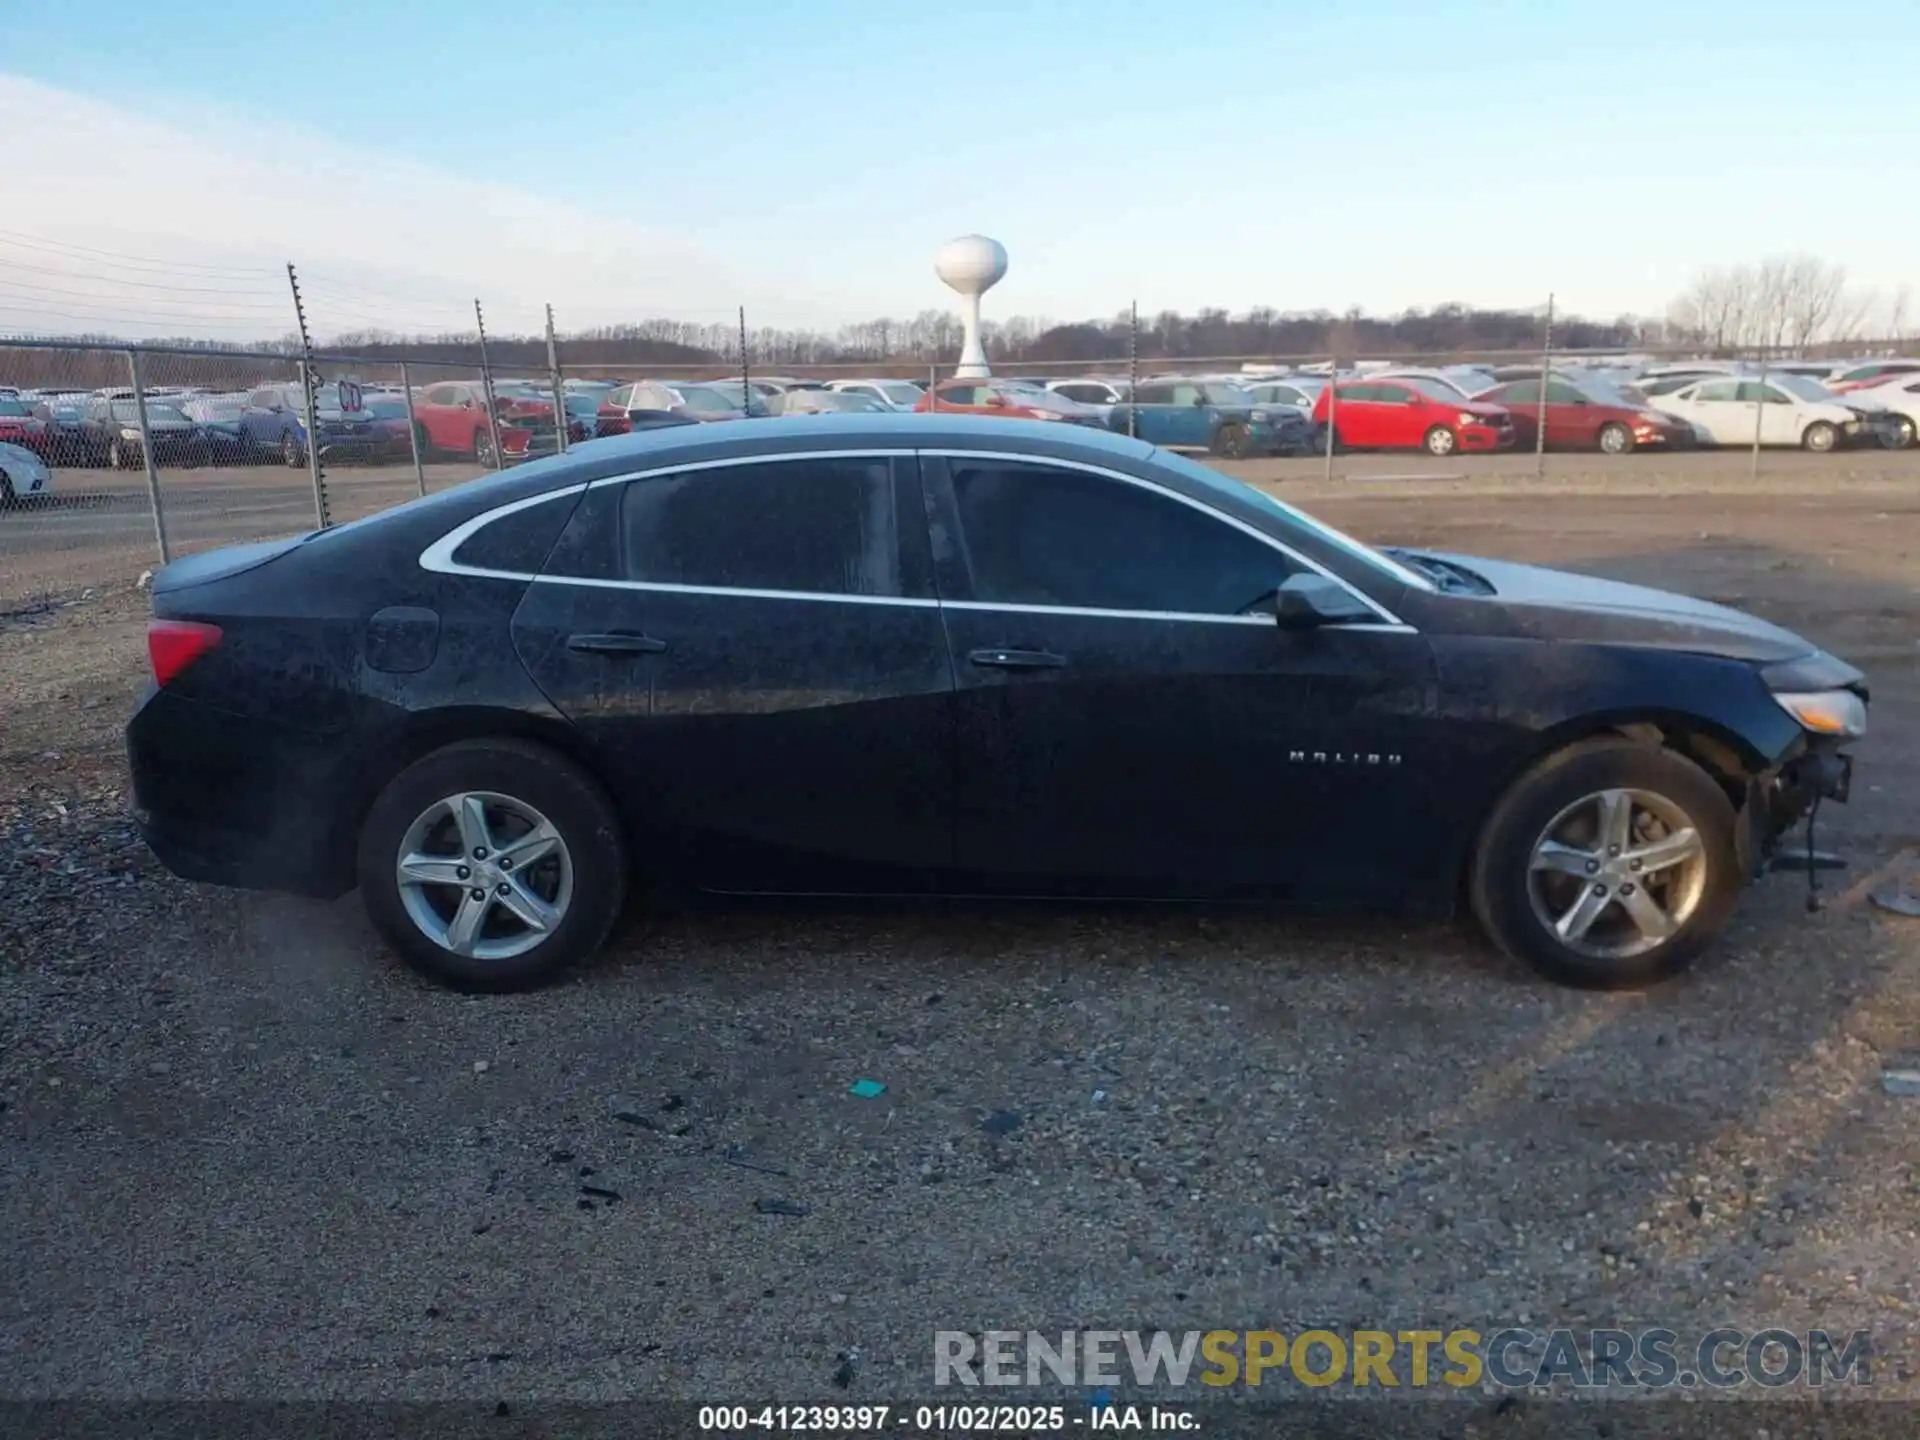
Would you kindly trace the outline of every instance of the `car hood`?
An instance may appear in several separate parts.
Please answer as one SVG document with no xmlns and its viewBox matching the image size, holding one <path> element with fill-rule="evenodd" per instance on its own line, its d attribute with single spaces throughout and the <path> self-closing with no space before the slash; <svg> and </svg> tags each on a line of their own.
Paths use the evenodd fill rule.
<svg viewBox="0 0 1920 1440">
<path fill-rule="evenodd" d="M 1625 644 L 1683 651 L 1765 664 L 1803 658 L 1818 648 L 1801 636 L 1744 611 L 1670 592 L 1571 572 L 1518 563 L 1435 552 L 1399 550 L 1394 554 L 1455 567 L 1486 580 L 1494 595 L 1473 597 L 1476 603 L 1496 602 L 1508 613 L 1515 632 L 1536 639 Z"/>
</svg>

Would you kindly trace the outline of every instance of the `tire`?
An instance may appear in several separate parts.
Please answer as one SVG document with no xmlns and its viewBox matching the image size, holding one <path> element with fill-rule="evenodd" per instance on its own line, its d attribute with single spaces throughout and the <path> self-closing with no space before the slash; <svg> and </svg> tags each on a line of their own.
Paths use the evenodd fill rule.
<svg viewBox="0 0 1920 1440">
<path fill-rule="evenodd" d="M 17 500 L 16 493 L 10 476 L 4 469 L 0 467 L 0 509 L 13 507 Z"/>
<path fill-rule="evenodd" d="M 424 425 L 416 422 L 414 426 L 414 444 L 417 453 L 423 461 L 433 452 L 427 429 Z"/>
<path fill-rule="evenodd" d="M 1454 453 L 1458 445 L 1458 438 L 1454 431 L 1446 426 L 1436 425 L 1429 430 L 1423 438 L 1422 444 L 1428 453 L 1436 457 L 1447 457 Z"/>
<path fill-rule="evenodd" d="M 1806 450 L 1816 453 L 1827 453 L 1835 449 L 1838 443 L 1839 433 L 1835 426 L 1826 421 L 1816 421 L 1809 425 L 1803 433 L 1802 444 Z"/>
<path fill-rule="evenodd" d="M 374 801 L 359 837 L 358 876 L 366 913 L 386 941 L 409 966 L 443 985 L 466 992 L 507 993 L 545 985 L 598 950 L 622 911 L 626 889 L 626 849 L 617 816 L 601 788 L 578 767 L 546 747 L 510 739 L 463 741 L 429 754 L 396 776 Z M 442 802 L 478 794 L 489 798 L 481 807 L 486 829 L 510 841 L 529 815 L 541 818 L 559 840 L 559 848 L 515 875 L 474 865 L 471 822 L 463 829 Z M 403 884 L 398 872 L 403 852 L 438 857 L 484 880 L 476 944 L 495 953 L 459 953 L 448 945 L 457 919 L 472 912 L 474 892 L 453 881 Z M 542 937 L 499 900 L 504 884 L 523 907 L 530 895 L 557 913 Z M 437 939 L 423 925 L 437 926 Z"/>
<path fill-rule="evenodd" d="M 490 433 L 485 429 L 476 431 L 474 438 L 474 460 L 484 468 L 497 468 L 496 458 L 494 454 Z"/>
<path fill-rule="evenodd" d="M 283 432 L 280 449 L 282 463 L 286 468 L 297 469 L 304 463 L 305 457 L 295 435 L 291 431 Z"/>
<path fill-rule="evenodd" d="M 108 459 L 109 468 L 116 471 L 131 468 L 122 441 L 115 439 L 109 444 Z"/>
<path fill-rule="evenodd" d="M 1222 425 L 1214 432 L 1210 449 L 1216 457 L 1235 460 L 1245 458 L 1248 449 L 1249 433 L 1245 426 L 1232 422 Z"/>
<path fill-rule="evenodd" d="M 1717 937 L 1729 918 L 1742 884 L 1733 805 L 1716 782 L 1694 763 L 1671 751 L 1627 739 L 1603 739 L 1579 743 L 1546 758 L 1515 782 L 1487 817 L 1472 858 L 1468 883 L 1472 910 L 1486 934 L 1501 950 L 1561 984 L 1608 990 L 1649 984 L 1679 972 Z M 1623 853 L 1616 857 L 1596 837 L 1608 795 L 1628 797 L 1629 828 Z M 1696 836 L 1689 858 L 1650 870 L 1629 868 L 1633 855 L 1664 835 L 1671 856 L 1687 828 Z M 1650 933 L 1638 924 L 1623 898 L 1638 893 L 1638 907 L 1651 900 L 1672 928 Z M 1572 920 L 1582 910 L 1590 927 L 1570 942 L 1554 931 L 1553 920 Z M 1536 852 L 1555 836 L 1559 844 L 1548 864 L 1536 869 Z M 1654 886 L 1634 877 L 1658 873 Z"/>
<path fill-rule="evenodd" d="M 1630 453 L 1634 450 L 1635 444 L 1632 434 L 1625 425 L 1618 422 L 1609 422 L 1600 428 L 1598 435 L 1598 445 L 1602 452 L 1611 455 L 1618 455 Z"/>
<path fill-rule="evenodd" d="M 1915 420 L 1909 416 L 1901 415 L 1896 420 L 1895 434 L 1888 442 L 1888 448 L 1899 450 L 1910 448 L 1915 444 L 1917 433 Z"/>
</svg>

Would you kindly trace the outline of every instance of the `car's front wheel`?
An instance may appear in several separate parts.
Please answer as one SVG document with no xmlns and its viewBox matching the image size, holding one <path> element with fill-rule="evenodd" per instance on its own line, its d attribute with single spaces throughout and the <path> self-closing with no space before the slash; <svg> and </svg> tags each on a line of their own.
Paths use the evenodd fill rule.
<svg viewBox="0 0 1920 1440">
<path fill-rule="evenodd" d="M 1835 450 L 1839 437 L 1839 432 L 1833 424 L 1825 421 L 1816 421 L 1808 426 L 1803 434 L 1802 442 L 1805 449 L 1811 452 L 1823 453 Z"/>
<path fill-rule="evenodd" d="M 618 818 L 601 788 L 572 762 L 542 746 L 504 739 L 454 743 L 417 761 L 389 783 L 373 804 L 361 832 L 358 870 L 363 902 L 378 931 L 412 967 L 461 991 L 507 992 L 545 984 L 598 949 L 621 911 L 626 885 L 626 851 Z"/>
<path fill-rule="evenodd" d="M 288 469 L 298 468 L 304 461 L 303 449 L 292 431 L 283 434 L 281 445 L 281 457 L 283 465 Z"/>
<path fill-rule="evenodd" d="M 1477 920 L 1500 948 L 1558 982 L 1595 989 L 1646 984 L 1677 972 L 1711 943 L 1725 925 L 1741 888 L 1734 807 L 1719 785 L 1693 762 L 1669 750 L 1624 738 L 1580 743 L 1547 758 L 1522 777 L 1501 800 L 1484 826 L 1470 869 L 1470 897 Z"/>
<path fill-rule="evenodd" d="M 1216 456 L 1227 459 L 1241 459 L 1247 456 L 1251 437 L 1246 427 L 1236 423 L 1230 422 L 1220 426 L 1214 434 L 1211 449 Z"/>
<path fill-rule="evenodd" d="M 1458 441 L 1455 433 L 1450 427 L 1437 425 L 1431 428 L 1426 434 L 1423 441 L 1424 447 L 1430 454 L 1439 457 L 1449 456 L 1455 451 Z"/>
<path fill-rule="evenodd" d="M 1634 437 L 1626 426 L 1617 422 L 1609 422 L 1601 428 L 1598 434 L 1599 449 L 1604 453 L 1612 455 L 1626 454 L 1634 450 Z"/>
<path fill-rule="evenodd" d="M 1896 419 L 1893 431 L 1887 442 L 1888 448 L 1897 449 L 1911 448 L 1916 442 L 1916 422 L 1911 416 L 1901 415 Z"/>
</svg>

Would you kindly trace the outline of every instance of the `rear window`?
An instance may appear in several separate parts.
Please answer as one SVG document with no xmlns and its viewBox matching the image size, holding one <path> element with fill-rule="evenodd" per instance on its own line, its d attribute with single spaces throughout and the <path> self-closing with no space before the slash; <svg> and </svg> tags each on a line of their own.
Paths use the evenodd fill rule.
<svg viewBox="0 0 1920 1440">
<path fill-rule="evenodd" d="M 457 547 L 450 559 L 458 566 L 529 576 L 540 572 L 580 497 L 577 492 L 556 497 L 499 517 L 470 536 Z"/>
</svg>

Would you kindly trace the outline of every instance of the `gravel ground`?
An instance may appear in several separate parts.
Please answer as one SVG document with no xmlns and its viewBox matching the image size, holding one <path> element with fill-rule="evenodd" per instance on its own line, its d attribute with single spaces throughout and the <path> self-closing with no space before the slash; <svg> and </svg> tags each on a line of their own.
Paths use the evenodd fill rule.
<svg viewBox="0 0 1920 1440">
<path fill-rule="evenodd" d="M 1743 465 L 1567 469 L 1545 487 L 1496 464 L 1467 479 L 1323 485 L 1308 468 L 1249 470 L 1358 534 L 1593 568 L 1748 604 L 1862 660 L 1877 688 L 1854 804 L 1823 817 L 1822 840 L 1854 858 L 1814 917 L 1794 876 L 1752 892 L 1723 947 L 1682 981 L 1639 996 L 1549 990 L 1458 929 L 1245 915 L 759 910 L 635 918 L 605 961 L 556 991 L 507 999 L 465 999 L 427 988 L 383 958 L 357 908 L 189 887 L 157 870 L 127 826 L 118 729 L 141 681 L 144 600 L 123 574 L 69 567 L 75 588 L 0 619 L 0 1167 L 0 1396 L 118 1398 L 900 1400 L 929 1392 L 933 1330 L 1614 1325 L 1872 1330 L 1876 1395 L 1918 1398 L 1920 1101 L 1883 1092 L 1881 1069 L 1920 1046 L 1920 923 L 1874 908 L 1857 883 L 1920 841 L 1913 461 L 1850 472 L 1842 461 L 1744 481 Z"/>
</svg>

